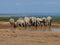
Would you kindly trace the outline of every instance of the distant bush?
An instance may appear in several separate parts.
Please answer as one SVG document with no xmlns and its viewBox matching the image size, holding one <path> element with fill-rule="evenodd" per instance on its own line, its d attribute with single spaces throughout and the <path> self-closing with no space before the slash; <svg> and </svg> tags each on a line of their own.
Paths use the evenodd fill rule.
<svg viewBox="0 0 60 45">
<path fill-rule="evenodd" d="M 12 17 L 0 17 L 0 21 L 10 21 L 8 20 Z M 14 16 L 15 21 L 19 18 L 15 18 Z"/>
<path fill-rule="evenodd" d="M 53 18 L 52 22 L 55 23 L 60 23 L 60 18 Z"/>
</svg>

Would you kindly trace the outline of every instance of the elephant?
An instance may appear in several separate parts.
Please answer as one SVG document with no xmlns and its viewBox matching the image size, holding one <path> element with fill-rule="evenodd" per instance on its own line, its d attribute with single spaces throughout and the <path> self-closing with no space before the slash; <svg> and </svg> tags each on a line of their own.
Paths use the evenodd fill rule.
<svg viewBox="0 0 60 45">
<path fill-rule="evenodd" d="M 52 17 L 50 16 L 48 16 L 47 19 L 47 23 L 50 27 L 52 22 Z"/>
<path fill-rule="evenodd" d="M 35 19 L 37 20 L 37 26 L 40 26 L 40 23 L 41 19 L 39 18 Z"/>
<path fill-rule="evenodd" d="M 30 20 L 31 22 L 32 27 L 33 26 L 37 26 L 37 19 L 38 18 L 34 17 L 29 18 L 32 20 Z"/>
<path fill-rule="evenodd" d="M 45 26 L 46 24 L 47 19 L 44 17 L 42 18 L 37 18 L 37 25 L 41 26 L 39 25 L 43 26 L 41 25 Z"/>
<path fill-rule="evenodd" d="M 25 27 L 23 26 L 25 26 L 25 22 L 23 18 L 19 18 L 16 22 L 18 27 L 19 26 Z"/>
<path fill-rule="evenodd" d="M 47 18 L 45 17 L 42 18 L 44 26 L 47 26 Z"/>
<path fill-rule="evenodd" d="M 30 26 L 31 25 L 30 21 L 30 17 L 24 17 L 25 25 L 26 26 Z"/>
<path fill-rule="evenodd" d="M 9 22 L 11 24 L 11 28 L 12 27 L 16 28 L 17 27 L 15 22 L 13 18 L 11 18 L 10 17 Z"/>
</svg>

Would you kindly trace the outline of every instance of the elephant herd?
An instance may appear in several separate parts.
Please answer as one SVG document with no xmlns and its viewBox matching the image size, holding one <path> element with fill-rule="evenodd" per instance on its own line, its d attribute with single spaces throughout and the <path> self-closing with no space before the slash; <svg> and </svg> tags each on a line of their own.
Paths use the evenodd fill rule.
<svg viewBox="0 0 60 45">
<path fill-rule="evenodd" d="M 10 22 L 11 26 L 15 28 L 19 26 L 23 27 L 30 26 L 51 26 L 52 18 L 51 16 L 39 18 L 35 17 L 27 17 L 27 16 L 23 18 L 17 18 L 19 19 L 15 21 L 13 18 L 10 18 L 9 20 L 9 24 Z"/>
</svg>

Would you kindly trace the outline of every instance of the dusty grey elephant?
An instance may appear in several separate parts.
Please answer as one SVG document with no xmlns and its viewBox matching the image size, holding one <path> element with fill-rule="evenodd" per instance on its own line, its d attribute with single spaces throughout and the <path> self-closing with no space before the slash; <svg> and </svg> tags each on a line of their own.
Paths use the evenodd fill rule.
<svg viewBox="0 0 60 45">
<path fill-rule="evenodd" d="M 53 17 L 49 16 L 47 18 L 47 23 L 50 27 L 52 23 L 52 18 Z"/>
<path fill-rule="evenodd" d="M 10 26 L 16 28 L 17 26 L 13 18 L 10 18 L 9 21 L 9 23 L 12 25 Z"/>
<path fill-rule="evenodd" d="M 44 26 L 47 26 L 47 18 L 45 17 L 42 18 Z"/>
<path fill-rule="evenodd" d="M 16 21 L 17 25 L 17 26 L 21 26 L 24 27 L 25 25 L 24 19 L 22 18 L 20 18 Z"/>
<path fill-rule="evenodd" d="M 25 25 L 26 26 L 30 26 L 31 25 L 30 21 L 30 17 L 24 17 Z"/>
<path fill-rule="evenodd" d="M 48 20 L 44 17 L 42 18 L 37 18 L 37 25 L 40 26 L 45 26 L 47 21 Z"/>
<path fill-rule="evenodd" d="M 31 25 L 33 26 L 37 26 L 37 18 L 35 17 L 31 17 Z"/>
<path fill-rule="evenodd" d="M 37 18 L 37 26 L 38 26 L 42 25 L 40 24 L 41 18 Z"/>
</svg>

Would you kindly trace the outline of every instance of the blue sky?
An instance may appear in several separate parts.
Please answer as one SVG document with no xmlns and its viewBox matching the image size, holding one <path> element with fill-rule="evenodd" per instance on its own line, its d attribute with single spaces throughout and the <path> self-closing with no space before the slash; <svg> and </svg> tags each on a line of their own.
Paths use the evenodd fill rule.
<svg viewBox="0 0 60 45">
<path fill-rule="evenodd" d="M 60 0 L 0 0 L 0 13 L 60 13 Z"/>
</svg>

